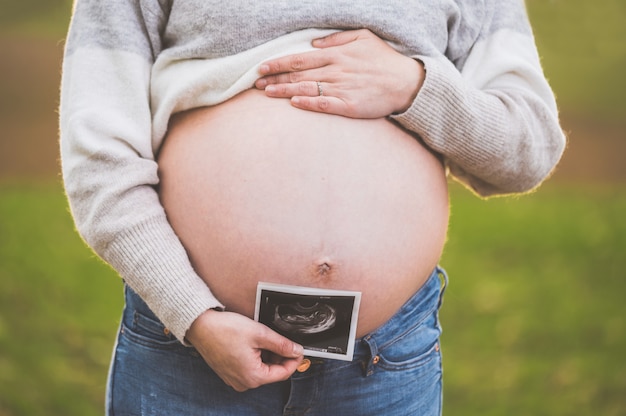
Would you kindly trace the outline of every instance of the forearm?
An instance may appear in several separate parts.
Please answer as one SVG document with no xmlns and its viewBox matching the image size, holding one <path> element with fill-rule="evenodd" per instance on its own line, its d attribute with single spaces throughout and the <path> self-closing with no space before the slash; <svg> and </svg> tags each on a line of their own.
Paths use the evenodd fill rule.
<svg viewBox="0 0 626 416">
<path fill-rule="evenodd" d="M 500 29 L 476 42 L 460 69 L 444 57 L 415 57 L 424 63 L 426 74 L 424 83 L 411 107 L 404 113 L 393 117 L 406 128 L 417 133 L 430 148 L 444 156 L 452 174 L 482 196 L 522 192 L 532 189 L 548 176 L 560 158 L 565 145 L 565 138 L 559 124 L 557 109 L 553 94 L 543 74 L 532 36 L 526 32 L 509 29 Z"/>
<path fill-rule="evenodd" d="M 428 146 L 445 157 L 452 174 L 483 196 L 528 191 L 536 186 L 549 175 L 561 156 L 565 140 L 559 125 L 556 113 L 545 103 L 530 94 L 514 89 L 507 91 L 502 89 L 487 91 L 465 88 L 462 79 L 455 83 L 445 69 L 441 70 L 445 64 L 431 60 L 426 60 L 426 81 L 409 111 L 393 117 L 407 128 L 419 134 Z"/>
<path fill-rule="evenodd" d="M 185 251 L 168 222 L 155 188 L 159 181 L 151 138 L 152 125 L 148 94 L 152 62 L 150 49 L 140 24 L 124 28 L 127 35 L 137 37 L 131 48 L 115 43 L 124 41 L 118 33 L 99 38 L 88 22 L 109 15 L 95 2 L 81 2 L 73 23 L 63 65 L 60 118 L 62 168 L 65 187 L 77 229 L 91 248 L 117 271 L 121 276 L 146 302 L 181 341 L 194 320 L 207 309 L 221 306 L 191 266 Z M 138 20 L 129 1 L 124 12 Z M 109 13 L 123 12 L 109 5 Z"/>
</svg>

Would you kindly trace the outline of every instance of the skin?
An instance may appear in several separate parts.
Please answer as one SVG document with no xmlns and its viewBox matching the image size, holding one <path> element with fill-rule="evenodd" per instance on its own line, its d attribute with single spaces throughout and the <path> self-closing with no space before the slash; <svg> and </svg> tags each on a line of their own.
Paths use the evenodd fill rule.
<svg viewBox="0 0 626 416">
<path fill-rule="evenodd" d="M 209 365 L 227 385 L 240 392 L 258 387 L 262 385 L 285 380 L 291 376 L 303 359 L 303 347 L 297 344 L 271 330 L 266 326 L 237 313 L 209 310 L 196 319 L 187 333 L 187 337 Z M 220 337 L 214 337 L 217 332 Z"/>
<path fill-rule="evenodd" d="M 327 37 L 314 40 L 312 44 L 318 50 L 288 56 L 265 62 L 259 68 L 260 76 L 255 85 L 257 89 L 265 90 L 266 96 L 281 99 L 290 99 L 292 105 L 299 109 L 356 118 L 382 118 L 394 113 L 403 112 L 411 105 L 423 84 L 425 72 L 421 63 L 398 52 L 367 29 L 334 33 Z M 276 333 L 265 326 L 240 314 L 210 310 L 197 317 L 185 336 L 225 383 L 240 392 L 267 384 L 285 380 L 289 378 L 303 359 L 302 347 Z M 317 81 L 322 83 L 324 96 L 319 96 Z"/>
<path fill-rule="evenodd" d="M 423 83 L 425 75 L 424 67 L 420 62 L 399 53 L 392 48 L 388 44 L 368 30 L 337 32 L 327 37 L 314 40 L 312 45 L 320 50 L 299 54 L 291 55 L 264 63 L 260 68 L 261 77 L 255 84 L 257 88 L 265 90 L 267 96 L 277 98 L 290 98 L 293 106 L 305 110 L 321 112 L 355 118 L 382 118 L 394 113 L 404 112 L 411 105 Z M 317 81 L 322 83 L 324 96 L 319 96 Z"/>
</svg>

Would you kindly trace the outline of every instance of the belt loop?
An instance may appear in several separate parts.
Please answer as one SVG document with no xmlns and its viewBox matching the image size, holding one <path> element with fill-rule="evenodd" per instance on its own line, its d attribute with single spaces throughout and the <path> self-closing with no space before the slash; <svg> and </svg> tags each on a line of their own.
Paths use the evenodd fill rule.
<svg viewBox="0 0 626 416">
<path fill-rule="evenodd" d="M 444 294 L 446 289 L 448 285 L 448 277 L 446 271 L 442 268 L 438 266 L 437 268 L 437 272 L 439 277 L 441 281 L 441 287 L 439 297 L 438 305 L 438 309 L 440 308 L 443 302 Z"/>
<path fill-rule="evenodd" d="M 365 362 L 365 359 L 362 363 L 363 374 L 365 378 L 366 377 L 371 376 L 374 372 L 374 368 L 378 363 L 380 359 L 376 342 L 371 334 L 366 336 L 362 340 L 362 342 L 366 343 L 370 351 L 370 353 Z"/>
</svg>

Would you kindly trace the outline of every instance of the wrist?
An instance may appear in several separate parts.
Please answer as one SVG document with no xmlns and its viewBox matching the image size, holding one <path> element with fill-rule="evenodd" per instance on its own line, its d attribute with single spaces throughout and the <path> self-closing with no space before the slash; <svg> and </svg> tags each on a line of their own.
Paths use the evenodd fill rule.
<svg viewBox="0 0 626 416">
<path fill-rule="evenodd" d="M 417 59 L 407 57 L 407 65 L 406 76 L 402 78 L 407 81 L 402 89 L 402 98 L 398 101 L 401 103 L 393 114 L 399 114 L 403 113 L 409 109 L 415 100 L 424 83 L 425 75 L 425 68 L 423 62 Z"/>
<path fill-rule="evenodd" d="M 194 342 L 203 336 L 202 334 L 212 327 L 214 318 L 219 318 L 217 315 L 224 311 L 219 308 L 213 308 L 207 310 L 197 317 L 192 323 L 190 327 L 187 331 L 185 335 L 185 340 L 192 345 L 194 345 Z"/>
</svg>

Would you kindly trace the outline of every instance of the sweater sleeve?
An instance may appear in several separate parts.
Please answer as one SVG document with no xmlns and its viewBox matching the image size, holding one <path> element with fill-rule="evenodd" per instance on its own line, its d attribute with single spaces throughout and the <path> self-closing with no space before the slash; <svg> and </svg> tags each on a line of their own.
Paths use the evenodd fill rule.
<svg viewBox="0 0 626 416">
<path fill-rule="evenodd" d="M 392 117 L 406 128 L 418 134 L 428 146 L 443 156 L 452 176 L 482 196 L 526 192 L 538 186 L 553 170 L 562 155 L 566 140 L 560 127 L 554 95 L 543 73 L 523 0 L 494 1 L 485 1 L 488 5 L 482 29 L 469 52 L 454 63 L 442 56 L 415 56 L 425 65 L 426 77 L 423 86 L 412 105 L 406 112 Z"/>
<path fill-rule="evenodd" d="M 166 19 L 164 6 L 157 0 L 148 1 L 132 0 L 78 0 L 75 5 L 64 57 L 61 91 L 60 118 L 60 138 L 63 180 L 77 229 L 89 246 L 119 273 L 126 283 L 141 296 L 168 328 L 182 341 L 192 322 L 207 309 L 223 307 L 200 277 L 194 272 L 185 250 L 169 224 L 155 188 L 158 183 L 157 166 L 151 143 L 152 124 L 149 100 L 150 73 L 154 59 L 160 48 L 160 33 Z"/>
</svg>

